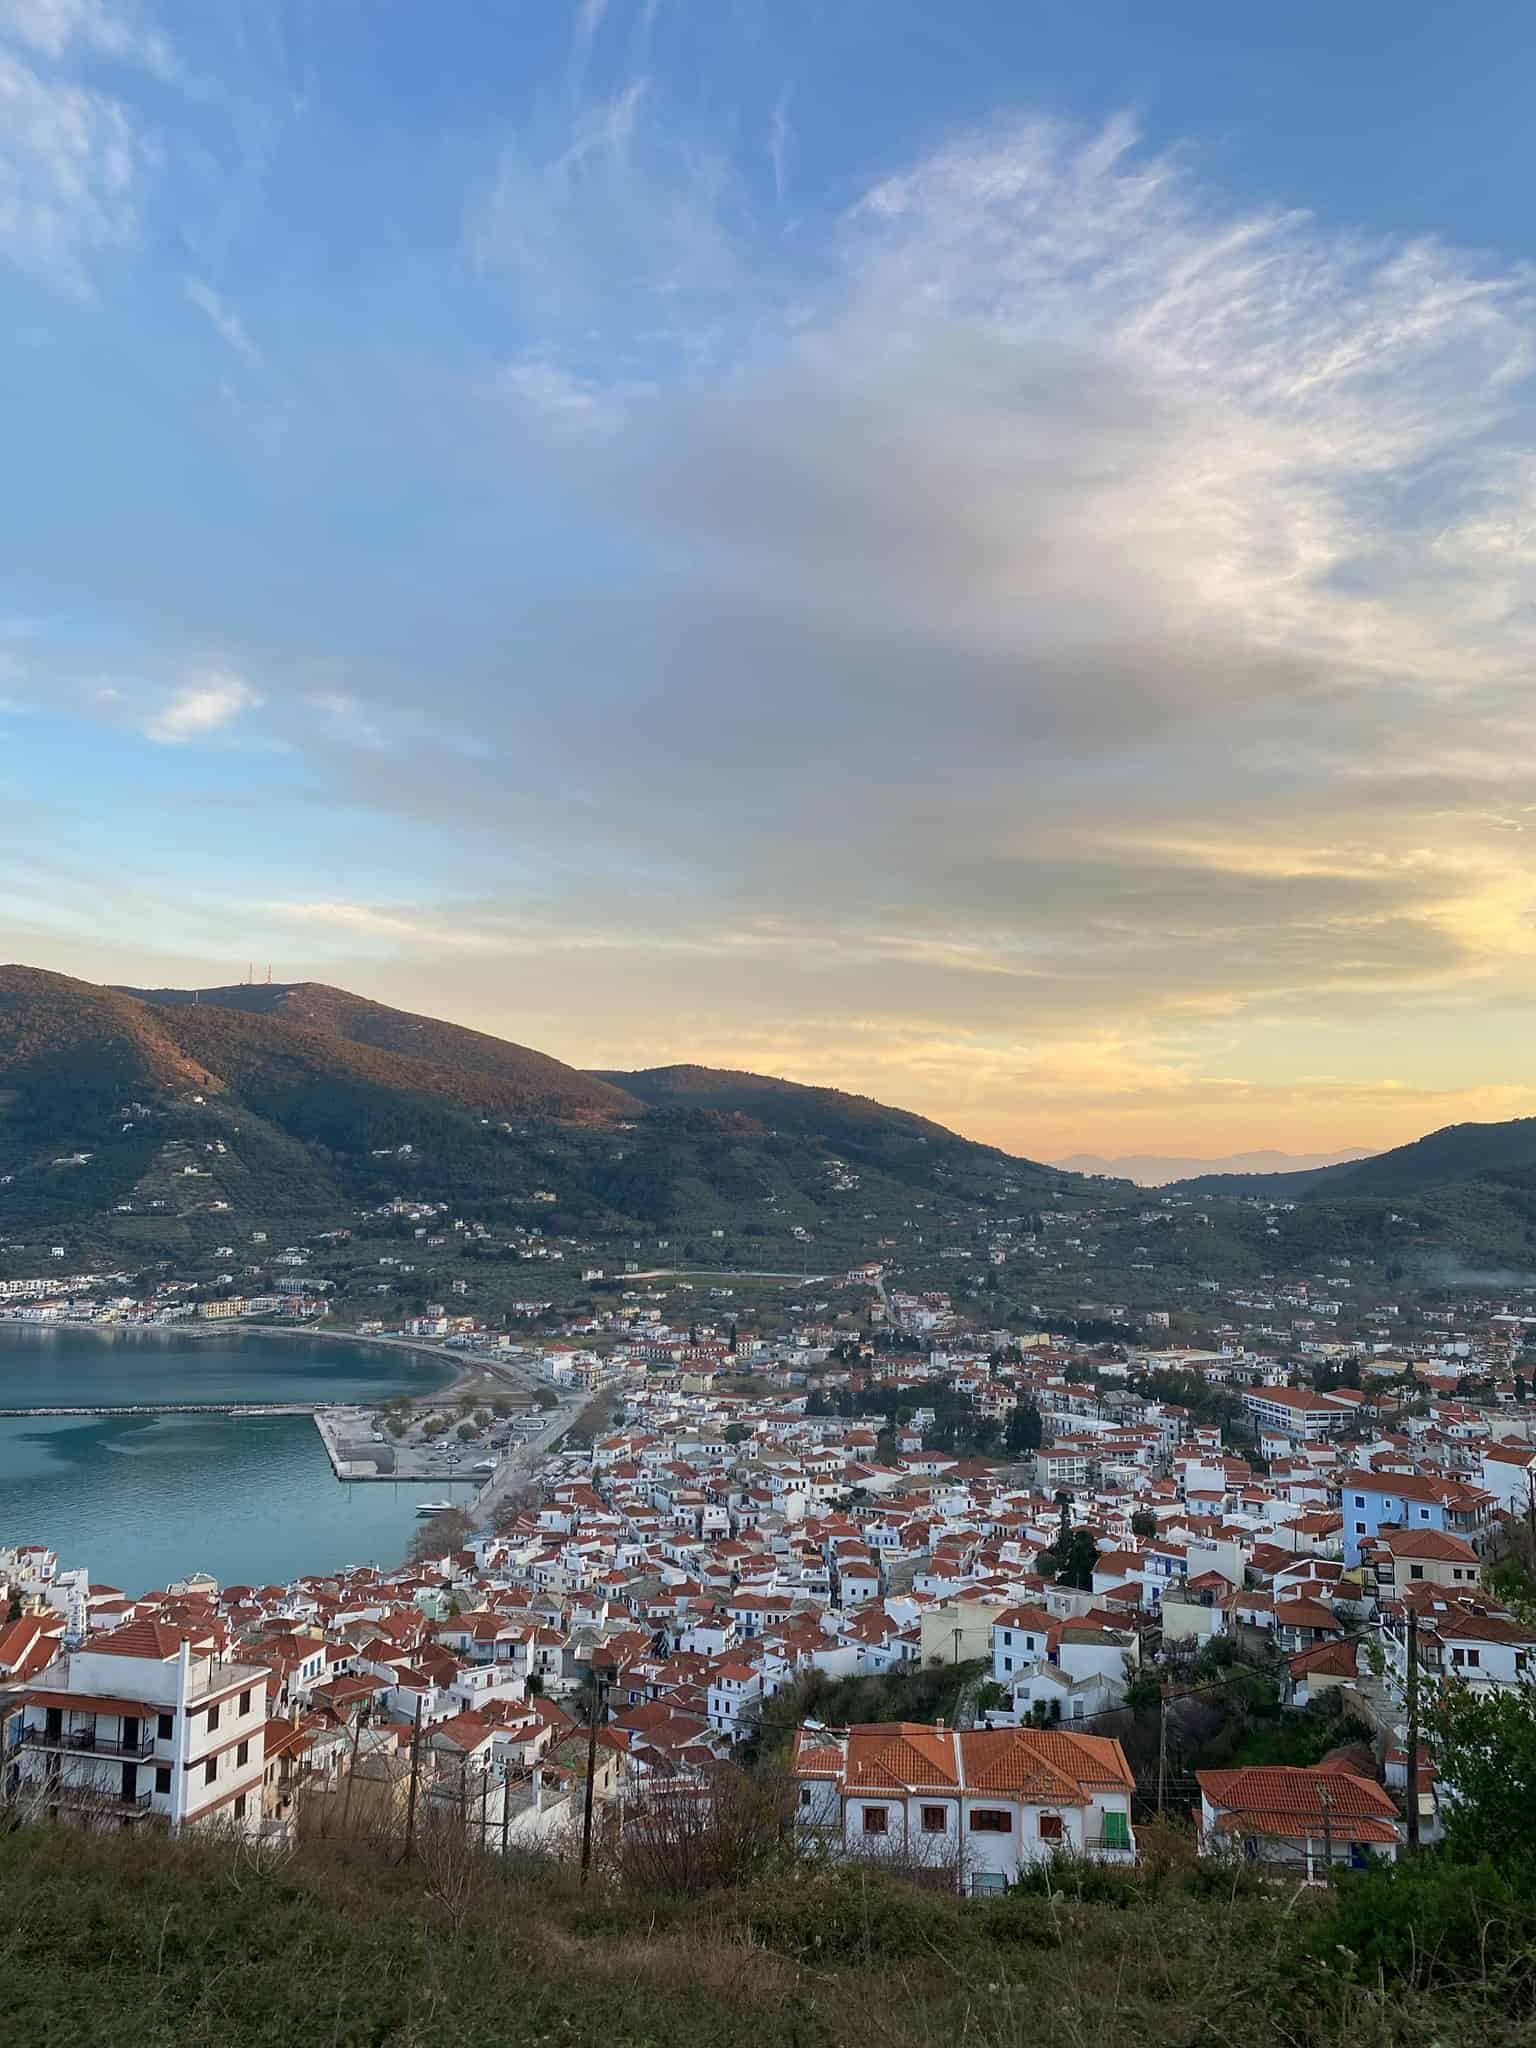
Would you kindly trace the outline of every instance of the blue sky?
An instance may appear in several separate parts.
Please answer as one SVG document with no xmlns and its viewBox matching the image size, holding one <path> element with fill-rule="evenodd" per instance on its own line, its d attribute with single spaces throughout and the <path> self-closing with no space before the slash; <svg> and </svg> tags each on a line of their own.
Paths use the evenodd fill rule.
<svg viewBox="0 0 1536 2048">
<path fill-rule="evenodd" d="M 866 1089 L 1032 1153 L 1382 1144 L 1449 1120 L 1536 1107 L 1519 1046 L 1536 976 L 1527 790 L 1536 526 L 1530 8 L 993 5 L 821 0 L 132 5 L 132 0 L 0 0 L 0 954 L 93 978 L 211 983 L 258 963 L 458 1017 L 592 1065 L 702 1058 Z"/>
</svg>

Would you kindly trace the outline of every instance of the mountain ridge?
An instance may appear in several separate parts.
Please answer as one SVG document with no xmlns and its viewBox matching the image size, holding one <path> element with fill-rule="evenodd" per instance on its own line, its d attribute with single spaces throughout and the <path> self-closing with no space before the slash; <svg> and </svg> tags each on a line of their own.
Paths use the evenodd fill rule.
<svg viewBox="0 0 1536 2048">
<path fill-rule="evenodd" d="M 960 1205 L 1087 1191 L 1073 1176 L 974 1143 L 925 1118 L 874 1101 L 765 1076 L 683 1066 L 624 1075 L 590 1074 L 507 1040 L 380 1004 L 323 983 L 245 984 L 202 990 L 110 988 L 23 966 L 0 969 L 0 1198 L 13 1224 L 93 1226 L 96 1240 L 141 1227 L 111 1222 L 153 1211 L 169 1227 L 231 1234 L 221 1215 L 301 1230 L 322 1217 L 337 1224 L 399 1196 L 437 1200 L 478 1216 L 572 1234 L 647 1226 L 798 1242 L 797 1232 L 856 1234 L 848 1190 L 862 1186 L 864 1208 L 888 1229 L 919 1199 L 941 1195 Z"/>
</svg>

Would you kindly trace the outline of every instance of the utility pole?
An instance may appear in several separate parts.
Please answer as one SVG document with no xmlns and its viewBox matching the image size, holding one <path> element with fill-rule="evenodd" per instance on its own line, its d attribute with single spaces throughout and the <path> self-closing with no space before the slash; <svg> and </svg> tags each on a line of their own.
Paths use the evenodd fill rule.
<svg viewBox="0 0 1536 2048">
<path fill-rule="evenodd" d="M 413 1855 L 420 1766 L 420 1741 L 423 1705 L 422 1697 L 418 1696 L 410 1750 L 410 1772 L 405 1840 L 403 1861 L 408 1863 Z"/>
<path fill-rule="evenodd" d="M 1419 1849 L 1420 1822 L 1418 1752 L 1419 1745 L 1417 1613 L 1410 1604 L 1407 1610 L 1407 1660 L 1406 1693 L 1407 1738 L 1407 1850 L 1411 1855 Z"/>
<path fill-rule="evenodd" d="M 1165 1679 L 1160 1688 L 1159 1711 L 1159 1740 L 1157 1786 L 1157 1809 L 1159 1816 L 1163 1815 L 1165 1807 L 1167 1751 L 1167 1709 L 1168 1705 L 1167 1684 Z"/>
<path fill-rule="evenodd" d="M 1319 1798 L 1322 1811 L 1324 1850 L 1324 1882 L 1332 1886 L 1333 1847 L 1331 1817 L 1332 1796 L 1331 1789 L 1325 1785 L 1319 1785 Z"/>
<path fill-rule="evenodd" d="M 593 1696 L 590 1711 L 586 1785 L 584 1790 L 583 1833 L 580 1872 L 580 1883 L 585 1886 L 589 1875 L 591 1856 L 595 1767 L 598 1724 L 605 1711 L 605 1683 L 593 1673 Z"/>
<path fill-rule="evenodd" d="M 354 1711 L 347 1786 L 343 1804 L 342 1825 L 343 1838 L 349 1837 L 350 1831 L 349 1825 L 361 1727 L 361 1708 Z"/>
</svg>

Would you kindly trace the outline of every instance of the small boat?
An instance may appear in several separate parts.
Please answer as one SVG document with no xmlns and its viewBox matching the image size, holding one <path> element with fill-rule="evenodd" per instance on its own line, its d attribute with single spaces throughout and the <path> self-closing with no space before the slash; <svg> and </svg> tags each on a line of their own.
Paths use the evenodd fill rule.
<svg viewBox="0 0 1536 2048">
<path fill-rule="evenodd" d="M 415 1514 L 419 1517 L 430 1517 L 452 1511 L 453 1503 L 449 1501 L 418 1503 L 415 1508 Z"/>
</svg>

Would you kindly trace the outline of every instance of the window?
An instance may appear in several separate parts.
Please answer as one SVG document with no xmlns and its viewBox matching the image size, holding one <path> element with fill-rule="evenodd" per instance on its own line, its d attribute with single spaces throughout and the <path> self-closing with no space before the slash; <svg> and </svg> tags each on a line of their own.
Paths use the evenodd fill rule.
<svg viewBox="0 0 1536 2048">
<path fill-rule="evenodd" d="M 946 1828 L 946 1809 L 940 1805 L 924 1805 L 921 1809 L 921 1827 L 923 1832 L 928 1834 L 943 1833 Z"/>
<path fill-rule="evenodd" d="M 1014 1661 L 1012 1657 L 1004 1657 L 1004 1670 L 1010 1673 L 1014 1670 Z"/>
<path fill-rule="evenodd" d="M 809 1807 L 813 1801 L 813 1792 L 811 1787 L 802 1787 L 800 1791 L 799 1802 L 802 1808 Z"/>
<path fill-rule="evenodd" d="M 1060 1814 L 1042 1813 L 1039 1817 L 1039 1835 L 1042 1840 L 1060 1842 L 1065 1838 L 1064 1819 Z"/>
<path fill-rule="evenodd" d="M 217 1702 L 207 1709 L 207 1727 L 210 1734 L 217 1730 L 220 1724 L 220 1706 Z"/>
<path fill-rule="evenodd" d="M 246 1817 L 247 1805 L 247 1795 L 241 1793 L 234 1802 L 233 1810 L 235 1821 L 242 1821 Z"/>
<path fill-rule="evenodd" d="M 1356 1495 L 1354 1501 L 1355 1508 L 1364 1508 L 1366 1504 L 1364 1496 Z"/>
<path fill-rule="evenodd" d="M 863 1810 L 863 1831 L 866 1835 L 883 1836 L 888 1833 L 888 1809 L 883 1806 L 865 1806 Z"/>
<path fill-rule="evenodd" d="M 161 1766 L 156 1768 L 155 1779 L 155 1791 L 159 1794 L 170 1794 L 172 1781 L 172 1772 L 169 1766 Z"/>
<path fill-rule="evenodd" d="M 157 1721 L 157 1739 L 161 1741 L 170 1741 L 173 1737 L 173 1716 L 168 1713 L 159 1713 Z"/>
<path fill-rule="evenodd" d="M 250 1711 L 252 1692 L 248 1689 L 240 1693 L 238 1705 L 238 1713 L 243 1716 Z"/>
<path fill-rule="evenodd" d="M 211 1785 L 215 1782 L 217 1773 L 217 1758 L 209 1758 L 205 1764 L 204 1769 L 204 1785 Z"/>
<path fill-rule="evenodd" d="M 249 1761 L 249 1740 L 240 1742 L 236 1751 L 236 1768 L 244 1767 Z"/>
<path fill-rule="evenodd" d="M 1129 1819 L 1126 1813 L 1115 1811 L 1106 1811 L 1103 1816 L 1103 1843 L 1105 1847 L 1126 1849 L 1130 1848 Z"/>
<path fill-rule="evenodd" d="M 1410 1578 L 1414 1580 L 1422 1580 L 1424 1576 L 1424 1568 L 1420 1565 L 1414 1564 L 1410 1566 Z"/>
<path fill-rule="evenodd" d="M 971 1832 L 1008 1833 L 1012 1831 L 1012 1815 L 1007 1809 L 974 1809 L 968 1818 Z"/>
<path fill-rule="evenodd" d="M 1003 1632 L 1005 1645 L 1012 1646 L 1013 1635 L 1011 1630 L 1006 1630 Z"/>
</svg>

